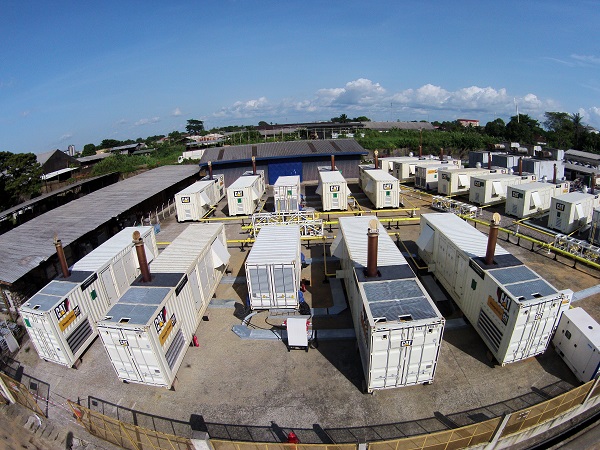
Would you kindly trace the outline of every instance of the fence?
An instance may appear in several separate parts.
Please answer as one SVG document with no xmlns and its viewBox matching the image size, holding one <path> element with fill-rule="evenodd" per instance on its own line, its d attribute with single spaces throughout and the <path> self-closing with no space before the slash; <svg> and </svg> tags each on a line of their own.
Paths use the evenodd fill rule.
<svg viewBox="0 0 600 450">
<path fill-rule="evenodd" d="M 38 403 L 36 398 L 25 385 L 0 372 L 0 378 L 16 402 L 38 414 L 47 418 L 47 413 L 43 412 Z"/>
<path fill-rule="evenodd" d="M 264 443 L 242 442 L 219 440 L 211 439 L 210 441 L 214 449 L 215 450 L 357 450 L 357 444 L 298 444 L 276 443 Z"/>
</svg>

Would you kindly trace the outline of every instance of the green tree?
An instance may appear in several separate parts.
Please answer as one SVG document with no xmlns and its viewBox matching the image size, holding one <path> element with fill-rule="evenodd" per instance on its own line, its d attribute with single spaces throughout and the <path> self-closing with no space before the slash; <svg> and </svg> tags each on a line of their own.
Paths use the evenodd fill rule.
<svg viewBox="0 0 600 450">
<path fill-rule="evenodd" d="M 331 118 L 331 122 L 338 123 L 345 123 L 350 122 L 350 120 L 346 114 L 342 114 L 338 117 Z"/>
<path fill-rule="evenodd" d="M 546 112 L 545 117 L 546 119 L 543 124 L 548 132 L 548 142 L 552 147 L 561 148 L 570 148 L 573 144 L 573 124 L 569 115 L 569 114 L 562 112 Z"/>
<path fill-rule="evenodd" d="M 506 126 L 506 137 L 510 140 L 525 144 L 533 144 L 536 137 L 544 134 L 542 129 L 541 129 L 538 121 L 525 114 L 520 114 L 517 116 L 512 116 L 510 121 Z"/>
<path fill-rule="evenodd" d="M 205 131 L 203 121 L 194 119 L 189 119 L 188 121 L 187 119 L 186 132 L 187 132 L 193 135 L 198 135 L 204 132 Z"/>
<path fill-rule="evenodd" d="M 32 153 L 25 153 L 13 154 L 9 152 L 0 152 L 0 186 L 3 190 L 1 197 L 2 206 L 6 208 L 28 199 L 32 196 L 39 195 L 41 186 L 42 167 L 37 161 L 36 156 Z"/>
<path fill-rule="evenodd" d="M 265 121 L 259 121 L 258 124 L 258 126 L 268 126 L 269 124 Z"/>
<path fill-rule="evenodd" d="M 100 145 L 100 148 L 105 149 L 115 147 L 122 145 L 122 142 L 118 140 L 110 139 L 103 139 Z"/>
<path fill-rule="evenodd" d="M 96 147 L 93 143 L 89 143 L 89 144 L 84 145 L 83 152 L 82 150 L 81 156 L 85 157 L 86 156 L 91 156 L 96 154 Z"/>
<path fill-rule="evenodd" d="M 485 134 L 495 137 L 501 138 L 505 137 L 506 125 L 503 119 L 499 118 L 487 123 L 484 129 Z"/>
<path fill-rule="evenodd" d="M 352 121 L 361 122 L 369 122 L 372 120 L 365 116 L 358 116 L 360 117 L 353 118 Z"/>
<path fill-rule="evenodd" d="M 583 117 L 578 113 L 574 113 L 569 116 L 573 126 L 574 130 L 574 140 L 576 149 L 581 149 L 581 135 L 584 130 L 583 125 L 583 121 L 582 123 Z"/>
</svg>

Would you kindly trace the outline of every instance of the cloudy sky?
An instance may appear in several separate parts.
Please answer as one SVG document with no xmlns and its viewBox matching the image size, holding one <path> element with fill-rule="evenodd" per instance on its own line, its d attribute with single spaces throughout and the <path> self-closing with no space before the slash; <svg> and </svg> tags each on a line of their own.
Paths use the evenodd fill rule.
<svg viewBox="0 0 600 450">
<path fill-rule="evenodd" d="M 587 123 L 600 129 L 600 1 L 567 2 L 560 0 L 486 2 L 476 1 L 291 1 L 249 0 L 191 1 L 147 2 L 139 1 L 67 2 L 3 0 L 0 11 L 0 151 L 37 153 L 74 144 L 79 151 L 87 143 L 99 144 L 103 138 L 130 139 L 184 130 L 187 118 L 204 120 L 207 128 L 231 124 L 256 124 L 261 120 L 276 123 L 326 120 L 344 113 L 351 117 L 363 115 L 379 121 L 478 119 L 483 124 L 498 117 L 508 120 L 516 109 L 543 122 L 544 111 L 579 112 Z"/>
</svg>

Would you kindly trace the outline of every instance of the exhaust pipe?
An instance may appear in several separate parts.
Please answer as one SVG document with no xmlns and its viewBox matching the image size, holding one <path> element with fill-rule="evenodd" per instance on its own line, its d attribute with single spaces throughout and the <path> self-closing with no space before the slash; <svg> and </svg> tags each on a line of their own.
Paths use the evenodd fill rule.
<svg viewBox="0 0 600 450">
<path fill-rule="evenodd" d="M 254 156 L 252 156 L 252 161 L 253 175 L 255 175 L 257 174 L 256 167 L 256 157 Z"/>
<path fill-rule="evenodd" d="M 522 176 L 523 159 L 522 157 L 521 157 L 520 156 L 518 165 L 519 169 L 519 176 Z"/>
<path fill-rule="evenodd" d="M 213 179 L 212 162 L 210 161 L 208 161 L 209 178 L 211 180 Z"/>
<path fill-rule="evenodd" d="M 378 254 L 378 237 L 379 233 L 378 226 L 378 222 L 376 219 L 372 219 L 369 223 L 368 233 L 367 234 L 368 238 L 367 255 L 367 263 L 366 276 L 369 278 L 378 276 L 377 262 Z"/>
<path fill-rule="evenodd" d="M 591 178 L 591 194 L 594 194 L 594 191 L 596 183 L 596 173 L 592 173 Z"/>
<path fill-rule="evenodd" d="M 56 248 L 57 254 L 60 264 L 62 273 L 64 278 L 67 278 L 71 275 L 69 270 L 61 240 L 55 234 L 54 239 L 54 244 Z"/>
<path fill-rule="evenodd" d="M 151 275 L 145 252 L 144 244 L 139 231 L 135 231 L 133 234 L 133 242 L 135 245 L 136 252 L 139 264 L 143 282 L 151 282 Z"/>
<path fill-rule="evenodd" d="M 442 148 L 440 148 L 440 156 L 439 154 L 440 161 L 443 161 L 444 159 L 444 149 Z"/>
<path fill-rule="evenodd" d="M 331 155 L 331 171 L 335 171 L 335 155 Z"/>
<path fill-rule="evenodd" d="M 492 159 L 491 152 L 488 152 L 488 170 L 491 170 L 492 168 Z"/>
<path fill-rule="evenodd" d="M 497 243 L 499 229 L 499 225 L 501 217 L 498 213 L 494 213 L 490 226 L 486 253 L 485 260 L 485 265 L 493 265 L 494 261 L 495 248 Z"/>
<path fill-rule="evenodd" d="M 376 149 L 374 152 L 374 168 L 377 169 L 379 168 L 378 161 L 378 152 Z"/>
<path fill-rule="evenodd" d="M 556 184 L 557 182 L 557 165 L 555 162 L 553 170 L 553 183 Z"/>
</svg>

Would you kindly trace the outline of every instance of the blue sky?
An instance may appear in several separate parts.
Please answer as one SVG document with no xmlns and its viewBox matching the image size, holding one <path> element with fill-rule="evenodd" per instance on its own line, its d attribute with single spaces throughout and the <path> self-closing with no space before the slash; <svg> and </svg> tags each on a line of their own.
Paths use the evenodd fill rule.
<svg viewBox="0 0 600 450">
<path fill-rule="evenodd" d="M 140 1 L 67 2 L 3 0 L 0 11 L 0 151 L 38 153 L 74 144 L 79 151 L 87 143 L 99 144 L 103 138 L 129 139 L 184 130 L 187 118 L 203 119 L 207 128 L 231 124 L 256 124 L 261 120 L 276 123 L 326 120 L 344 113 L 351 117 L 363 115 L 379 121 L 479 119 L 483 124 L 498 117 L 508 120 L 518 103 L 519 111 L 543 122 L 544 111 L 580 112 L 585 122 L 600 129 L 600 1 L 506 1 L 502 2 L 390 1 L 257 1 L 245 0 L 144 2 Z"/>
</svg>

